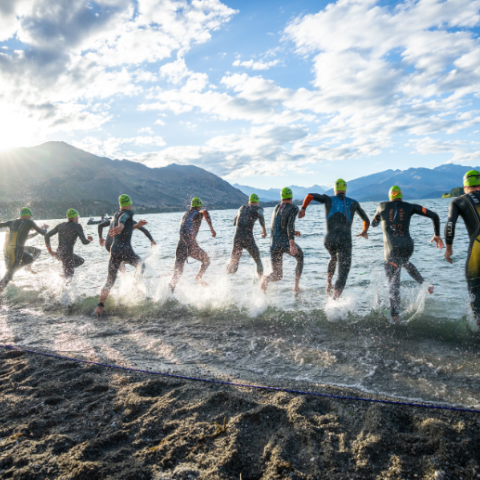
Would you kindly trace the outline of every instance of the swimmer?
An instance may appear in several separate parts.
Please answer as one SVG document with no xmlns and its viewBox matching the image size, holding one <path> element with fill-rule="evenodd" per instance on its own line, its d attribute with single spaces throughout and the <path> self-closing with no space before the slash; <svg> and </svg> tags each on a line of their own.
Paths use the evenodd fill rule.
<svg viewBox="0 0 480 480">
<path fill-rule="evenodd" d="M 137 276 L 143 272 L 145 266 L 141 259 L 134 251 L 131 245 L 131 239 L 134 225 L 133 220 L 134 212 L 131 210 L 132 206 L 132 199 L 127 194 L 122 194 L 119 198 L 120 209 L 113 217 L 109 235 L 113 237 L 113 242 L 110 251 L 110 257 L 108 265 L 108 274 L 106 283 L 101 292 L 100 299 L 95 314 L 100 315 L 103 311 L 104 307 L 104 303 L 108 297 L 109 293 L 115 282 L 120 267 L 122 263 L 127 263 L 135 267 Z M 137 225 L 141 227 L 148 223 L 144 220 L 140 220 Z"/>
<path fill-rule="evenodd" d="M 25 243 L 30 236 L 30 239 L 33 235 L 28 236 L 31 229 L 35 230 L 37 234 L 45 236 L 47 232 L 46 228 L 42 229 L 30 218 L 34 215 L 29 207 L 23 207 L 20 211 L 19 218 L 8 222 L 0 223 L 0 228 L 8 227 L 8 231 L 5 237 L 4 256 L 5 257 L 6 271 L 5 275 L 0 282 L 0 292 L 1 294 L 13 277 L 14 273 L 23 267 L 31 267 L 31 264 L 41 255 L 41 250 L 34 247 L 25 247 Z"/>
<path fill-rule="evenodd" d="M 400 295 L 400 276 L 402 266 L 412 278 L 420 284 L 424 284 L 424 279 L 417 269 L 409 260 L 414 251 L 414 243 L 409 231 L 411 217 L 416 214 L 427 217 L 432 219 L 434 227 L 434 235 L 431 242 L 435 242 L 437 248 L 442 249 L 444 245 L 440 235 L 440 221 L 437 214 L 417 204 L 413 204 L 403 201 L 403 194 L 399 186 L 392 186 L 389 192 L 390 201 L 379 204 L 372 223 L 372 228 L 382 223 L 384 246 L 384 261 L 385 271 L 389 282 L 391 314 L 394 323 L 399 319 Z M 431 294 L 435 290 L 432 285 L 426 291 Z"/>
<path fill-rule="evenodd" d="M 262 228 L 262 239 L 267 236 L 264 217 L 263 210 L 259 205 L 259 197 L 254 193 L 249 196 L 249 203 L 240 207 L 234 220 L 235 232 L 230 260 L 227 266 L 227 274 L 233 274 L 237 272 L 240 259 L 245 248 L 256 263 L 257 275 L 261 279 L 263 275 L 263 265 L 260 257 L 260 253 L 253 234 L 253 228 L 256 221 L 258 219 Z"/>
<path fill-rule="evenodd" d="M 79 213 L 72 208 L 67 211 L 67 221 L 60 224 L 50 231 L 45 236 L 45 244 L 50 255 L 62 262 L 63 266 L 63 274 L 66 281 L 71 281 L 75 273 L 75 269 L 84 264 L 84 259 L 73 253 L 74 247 L 78 237 L 85 246 L 93 241 L 93 237 L 89 236 L 85 237 L 83 227 L 78 223 L 79 219 Z M 58 234 L 58 247 L 56 253 L 52 250 L 50 242 L 51 237 Z"/>
<path fill-rule="evenodd" d="M 445 254 L 445 258 L 451 265 L 453 262 L 453 242 L 455 234 L 455 226 L 459 216 L 463 219 L 470 239 L 465 269 L 468 290 L 471 298 L 471 307 L 478 326 L 480 327 L 480 214 L 480 171 L 472 170 L 466 173 L 463 180 L 465 194 L 454 199 L 450 203 L 448 219 L 445 229 L 446 250 Z"/>
<path fill-rule="evenodd" d="M 185 261 L 190 257 L 203 262 L 195 280 L 205 286 L 208 285 L 203 280 L 203 276 L 210 264 L 210 259 L 206 252 L 198 245 L 196 238 L 203 219 L 205 219 L 210 229 L 212 237 L 216 238 L 216 233 L 213 228 L 210 215 L 206 209 L 202 209 L 203 204 L 200 198 L 194 197 L 191 202 L 191 207 L 183 216 L 180 223 L 179 241 L 177 245 L 174 269 L 174 273 L 169 284 L 171 291 L 173 292 L 179 279 L 183 273 Z"/>
<path fill-rule="evenodd" d="M 295 238 L 301 235 L 299 231 L 295 231 L 295 220 L 299 211 L 298 207 L 292 204 L 293 194 L 290 188 L 286 187 L 281 190 L 281 203 L 275 207 L 272 217 L 271 224 L 271 244 L 270 251 L 271 255 L 272 271 L 270 275 L 263 277 L 261 287 L 265 293 L 267 289 L 269 282 L 279 282 L 283 277 L 283 256 L 285 253 L 293 256 L 296 260 L 296 267 L 294 289 L 294 293 L 300 293 L 301 290 L 299 286 L 301 275 L 303 270 L 304 256 L 302 249 L 295 242 Z"/>
<path fill-rule="evenodd" d="M 327 269 L 327 293 L 333 289 L 332 281 L 338 263 L 338 274 L 333 293 L 333 298 L 338 299 L 345 288 L 352 261 L 352 234 L 351 230 L 354 215 L 357 211 L 363 222 L 363 231 L 356 236 L 368 239 L 368 230 L 370 225 L 370 221 L 367 215 L 356 200 L 346 197 L 347 184 L 343 179 L 339 179 L 335 182 L 334 189 L 335 196 L 330 196 L 316 193 L 308 194 L 305 198 L 301 209 L 299 213 L 299 218 L 304 218 L 306 209 L 312 200 L 325 204 L 325 211 L 327 226 L 327 233 L 324 240 L 324 245 L 326 249 L 330 254 L 330 258 Z"/>
</svg>

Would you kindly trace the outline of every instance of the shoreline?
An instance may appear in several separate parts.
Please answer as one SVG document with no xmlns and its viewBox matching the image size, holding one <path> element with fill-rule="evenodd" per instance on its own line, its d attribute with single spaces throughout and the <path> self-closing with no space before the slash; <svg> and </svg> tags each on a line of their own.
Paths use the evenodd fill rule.
<svg viewBox="0 0 480 480">
<path fill-rule="evenodd" d="M 480 478 L 480 415 L 304 396 L 155 377 L 44 357 L 17 351 L 1 351 L 0 356 L 0 397 L 2 421 L 0 425 L 0 474 L 1 478 L 130 479 L 230 479 L 285 478 L 304 479 L 329 478 L 333 479 L 406 478 L 440 479 Z M 331 393 L 349 393 L 350 389 L 332 388 Z"/>
</svg>

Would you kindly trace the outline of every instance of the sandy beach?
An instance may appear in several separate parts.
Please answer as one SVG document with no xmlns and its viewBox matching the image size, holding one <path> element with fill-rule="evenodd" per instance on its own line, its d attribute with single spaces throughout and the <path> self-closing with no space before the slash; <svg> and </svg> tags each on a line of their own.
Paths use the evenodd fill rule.
<svg viewBox="0 0 480 480">
<path fill-rule="evenodd" d="M 15 479 L 272 479 L 467 479 L 480 478 L 480 415 L 325 399 L 201 384 L 185 381 L 164 379 L 143 374 L 132 374 L 19 352 L 1 350 L 0 355 L 1 406 L 0 437 L 0 477 Z M 329 393 L 357 393 L 330 387 Z"/>
</svg>

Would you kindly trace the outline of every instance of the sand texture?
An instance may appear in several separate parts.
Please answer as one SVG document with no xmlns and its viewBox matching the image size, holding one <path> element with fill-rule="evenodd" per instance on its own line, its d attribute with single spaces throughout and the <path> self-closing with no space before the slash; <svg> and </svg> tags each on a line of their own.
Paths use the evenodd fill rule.
<svg viewBox="0 0 480 480">
<path fill-rule="evenodd" d="M 17 479 L 146 479 L 400 479 L 450 479 L 454 480 L 480 478 L 480 415 L 342 401 L 214 386 L 117 371 L 11 351 L 0 353 L 0 478 Z"/>
</svg>

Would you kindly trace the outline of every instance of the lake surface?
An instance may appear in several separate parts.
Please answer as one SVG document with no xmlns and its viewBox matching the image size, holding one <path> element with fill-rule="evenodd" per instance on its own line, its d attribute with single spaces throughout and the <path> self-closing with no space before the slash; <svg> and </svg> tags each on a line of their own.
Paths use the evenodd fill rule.
<svg viewBox="0 0 480 480">
<path fill-rule="evenodd" d="M 454 265 L 449 265 L 430 241 L 434 233 L 431 219 L 415 216 L 412 220 L 411 232 L 416 244 L 412 260 L 427 281 L 421 287 L 402 271 L 402 311 L 400 325 L 392 325 L 389 313 L 387 284 L 383 267 L 383 244 L 381 227 L 371 228 L 369 241 L 355 237 L 352 267 L 346 288 L 340 300 L 334 302 L 325 292 L 328 254 L 324 248 L 325 222 L 324 207 L 312 203 L 305 219 L 297 220 L 296 228 L 303 234 L 297 241 L 305 252 L 305 266 L 301 284 L 304 292 L 298 296 L 292 294 L 295 263 L 289 256 L 284 257 L 284 280 L 270 285 L 266 297 L 260 290 L 252 260 L 245 251 L 237 275 L 227 277 L 225 270 L 229 257 L 234 230 L 235 210 L 211 211 L 217 237 L 212 239 L 207 224 L 203 223 L 197 240 L 211 257 L 212 263 L 204 278 L 210 285 L 203 288 L 193 281 L 200 263 L 190 260 L 173 296 L 169 291 L 168 282 L 172 274 L 180 213 L 144 215 L 149 229 L 159 246 L 153 249 L 141 232 L 134 232 L 133 245 L 138 254 L 145 258 L 146 268 L 142 281 L 136 283 L 131 266 L 117 281 L 106 307 L 107 314 L 99 320 L 92 315 L 100 289 L 106 280 L 108 253 L 98 244 L 97 227 L 86 225 L 87 219 L 81 220 L 86 233 L 94 236 L 94 242 L 86 246 L 77 244 L 76 253 L 85 258 L 85 265 L 77 269 L 73 284 L 66 288 L 61 277 L 61 264 L 46 253 L 42 236 L 32 240 L 27 244 L 42 247 L 44 251 L 35 264 L 36 276 L 24 270 L 17 273 L 0 303 L 0 341 L 87 358 L 158 370 L 245 380 L 272 385 L 287 385 L 291 382 L 327 383 L 405 398 L 480 407 L 479 333 L 471 314 L 464 273 L 468 241 L 462 219 L 458 223 L 454 251 Z M 447 216 L 449 199 L 418 201 L 440 215 L 443 230 Z M 269 239 L 260 239 L 261 228 L 256 224 L 255 232 L 266 270 L 270 272 Z M 370 202 L 362 204 L 371 219 L 377 206 Z M 355 217 L 353 233 L 361 232 L 362 221 Z M 435 295 L 425 295 L 426 284 L 435 285 Z M 268 225 L 273 208 L 264 211 Z M 49 221 L 50 228 L 64 220 Z"/>
</svg>

